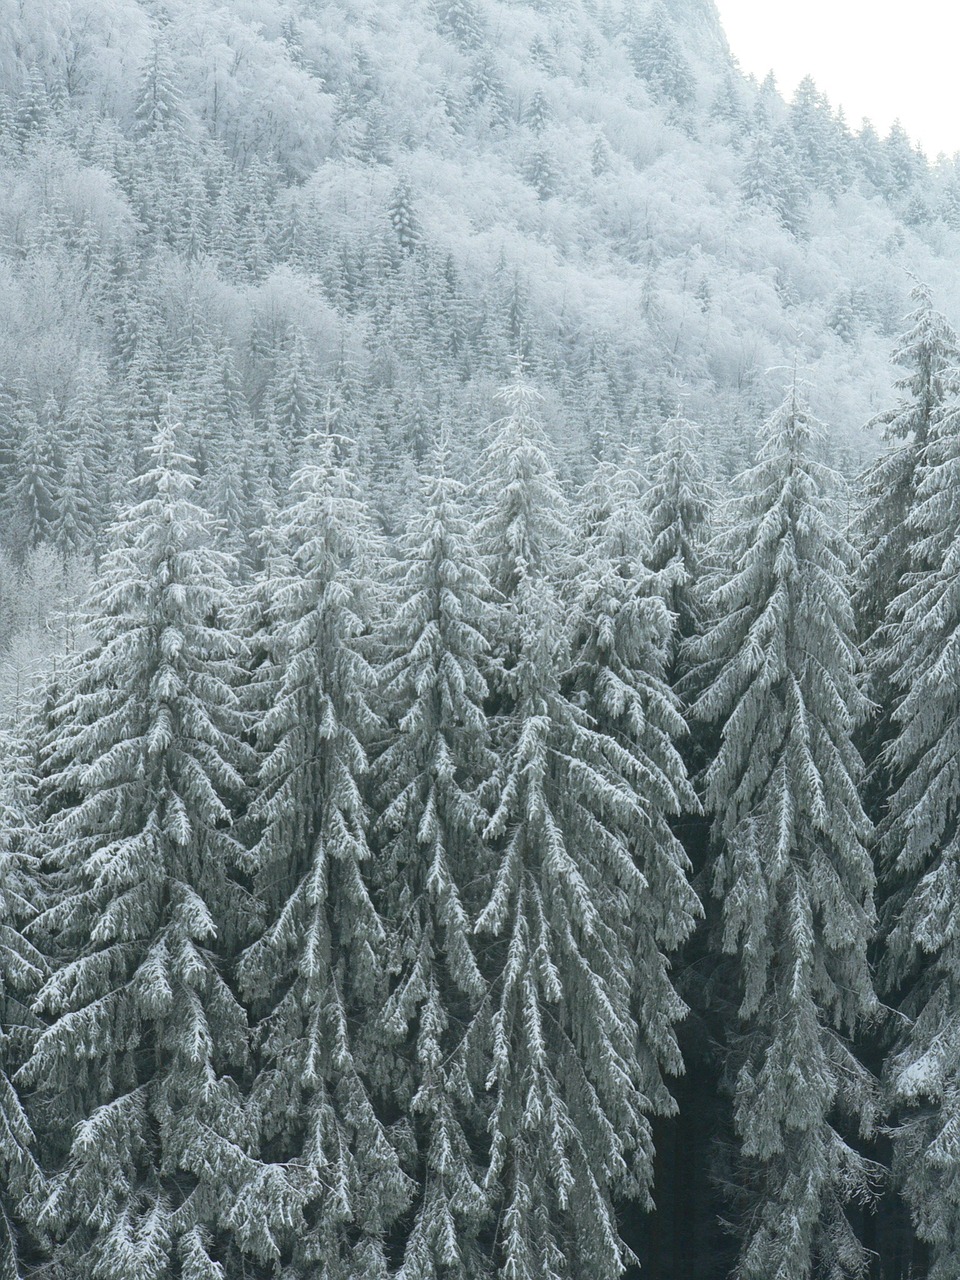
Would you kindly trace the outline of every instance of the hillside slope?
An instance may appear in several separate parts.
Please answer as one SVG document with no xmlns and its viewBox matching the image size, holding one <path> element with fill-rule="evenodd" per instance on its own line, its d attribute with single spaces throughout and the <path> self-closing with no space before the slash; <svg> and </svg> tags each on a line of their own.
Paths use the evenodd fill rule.
<svg viewBox="0 0 960 1280">
<path fill-rule="evenodd" d="M 323 419 L 358 440 L 362 466 L 385 523 L 392 525 L 405 478 L 446 422 L 465 460 L 474 457 L 498 387 L 519 353 L 540 389 L 567 480 L 579 481 L 604 441 L 637 443 L 642 452 L 678 402 L 705 426 L 714 470 L 732 474 L 750 455 L 752 434 L 796 372 L 810 385 L 813 408 L 830 426 L 840 466 L 853 466 L 877 444 L 861 427 L 887 400 L 892 376 L 888 355 L 914 275 L 934 281 L 947 315 L 960 313 L 960 179 L 953 161 L 929 165 L 898 129 L 882 142 L 869 127 L 854 135 L 809 82 L 788 107 L 770 81 L 759 87 L 736 69 L 711 0 L 649 5 L 604 0 L 382 0 L 205 2 L 2 0 L 0 70 L 0 528 L 13 559 L 51 539 L 81 552 L 95 545 L 169 396 L 191 426 L 208 497 L 242 547 L 259 525 L 262 506 L 282 493 L 304 437 Z M 57 514 L 57 503 L 89 510 L 83 521 Z"/>
</svg>

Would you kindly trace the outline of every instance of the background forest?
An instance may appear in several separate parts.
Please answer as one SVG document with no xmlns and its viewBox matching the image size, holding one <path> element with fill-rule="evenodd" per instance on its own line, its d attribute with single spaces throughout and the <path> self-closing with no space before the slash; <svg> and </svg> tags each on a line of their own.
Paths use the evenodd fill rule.
<svg viewBox="0 0 960 1280">
<path fill-rule="evenodd" d="M 959 705 L 960 347 L 947 317 L 960 314 L 960 173 L 955 160 L 922 156 L 902 130 L 852 129 L 808 80 L 789 103 L 736 68 L 710 0 L 231 0 L 0 0 L 0 1276 L 65 1280 L 609 1280 L 637 1268 L 655 1280 L 955 1279 L 960 1272 Z"/>
</svg>

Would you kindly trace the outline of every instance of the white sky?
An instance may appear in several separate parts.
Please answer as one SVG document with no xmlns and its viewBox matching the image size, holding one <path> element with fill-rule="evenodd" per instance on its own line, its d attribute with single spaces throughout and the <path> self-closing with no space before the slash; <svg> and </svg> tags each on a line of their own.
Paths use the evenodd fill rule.
<svg viewBox="0 0 960 1280">
<path fill-rule="evenodd" d="M 782 93 L 789 98 L 803 76 L 810 73 L 834 106 L 843 105 L 850 126 L 856 128 L 867 115 L 883 136 L 898 115 L 913 140 L 920 141 L 931 160 L 940 152 L 960 152 L 960 0 L 716 0 L 731 47 L 744 70 L 762 79 L 772 68 Z"/>
</svg>

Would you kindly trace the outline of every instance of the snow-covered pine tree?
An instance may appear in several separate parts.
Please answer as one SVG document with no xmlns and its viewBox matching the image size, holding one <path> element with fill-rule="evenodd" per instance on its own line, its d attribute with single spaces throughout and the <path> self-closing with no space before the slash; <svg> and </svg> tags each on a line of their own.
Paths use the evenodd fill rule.
<svg viewBox="0 0 960 1280">
<path fill-rule="evenodd" d="M 902 698 L 892 716 L 894 735 L 888 747 L 890 773 L 901 781 L 891 796 L 881 835 L 881 864 L 886 895 L 881 918 L 885 948 L 880 976 L 906 1016 L 886 1069 L 889 1098 L 895 1110 L 894 1175 L 910 1206 L 917 1233 L 931 1248 L 930 1280 L 947 1280 L 957 1275 L 960 1259 L 960 943 L 956 927 L 960 906 L 960 786 L 955 763 L 960 734 L 960 706 L 956 695 L 960 653 L 960 409 L 955 403 L 933 419 L 916 475 L 916 503 L 908 517 L 905 534 L 912 547 L 913 570 L 903 575 L 903 591 L 891 607 L 889 633 L 891 669 Z"/>
<path fill-rule="evenodd" d="M 341 455 L 343 441 L 332 435 L 311 440 L 316 458 L 297 472 L 282 530 L 290 558 L 272 593 L 273 636 L 263 638 L 279 682 L 267 671 L 263 688 L 274 697 L 259 713 L 259 744 L 263 760 L 250 815 L 257 836 L 246 862 L 268 918 L 264 932 L 241 956 L 238 978 L 257 1020 L 257 1072 L 248 1105 L 260 1157 L 235 1205 L 232 1220 L 244 1249 L 265 1266 L 290 1264 L 296 1275 L 318 1266 L 330 1280 L 378 1280 L 386 1275 L 385 1238 L 409 1202 L 410 1188 L 396 1149 L 400 1138 L 381 1118 L 372 1082 L 383 1046 L 376 1040 L 375 1017 L 384 1004 L 386 930 L 369 893 L 368 809 L 362 791 L 368 769 L 367 748 L 380 723 L 373 707 L 377 676 L 362 650 L 368 619 L 369 521 Z"/>
<path fill-rule="evenodd" d="M 872 425 L 881 428 L 889 447 L 864 475 L 865 501 L 858 520 L 858 537 L 862 558 L 854 600 L 859 638 L 868 662 L 870 695 L 881 709 L 864 747 L 868 765 L 873 773 L 880 767 L 882 750 L 894 732 L 889 716 L 899 697 L 891 652 L 892 638 L 888 624 L 889 605 L 900 593 L 904 574 L 913 567 L 912 535 L 908 520 L 916 498 L 917 477 L 934 421 L 960 390 L 956 370 L 960 360 L 960 342 L 945 317 L 933 308 L 931 290 L 925 285 L 916 285 L 911 296 L 916 307 L 907 320 L 907 329 L 894 346 L 893 360 L 907 371 L 895 384 L 902 395 L 896 406 L 872 420 Z M 877 793 L 888 789 L 877 777 L 868 798 L 868 808 L 876 821 L 881 803 Z"/>
<path fill-rule="evenodd" d="M 704 665 L 712 677 L 691 711 L 692 720 L 721 728 L 720 748 L 704 774 L 705 804 L 713 813 L 717 852 L 713 890 L 722 901 L 724 953 L 733 958 L 740 997 L 740 1028 L 730 1028 L 728 1048 L 741 1167 L 738 1227 L 741 1245 L 737 1274 L 743 1280 L 805 1280 L 812 1275 L 862 1275 L 865 1257 L 847 1218 L 846 1205 L 871 1198 L 871 1168 L 833 1126 L 839 1113 L 868 1133 L 875 1117 L 874 1082 L 852 1053 L 847 1036 L 877 1008 L 866 956 L 874 921 L 872 864 L 866 847 L 872 832 L 857 795 L 862 765 L 851 738 L 869 708 L 860 688 L 849 588 L 852 551 L 833 524 L 826 492 L 833 476 L 812 457 L 820 432 L 795 391 L 765 427 L 756 466 L 747 472 L 717 562 L 732 564 L 712 589 L 706 632 L 687 646 L 690 659 Z"/>
<path fill-rule="evenodd" d="M 421 242 L 422 234 L 416 212 L 413 194 L 409 180 L 403 176 L 398 182 L 392 194 L 388 214 L 390 223 L 404 253 L 413 253 Z"/>
<path fill-rule="evenodd" d="M 54 515 L 50 528 L 51 539 L 64 556 L 90 553 L 95 542 L 98 525 L 96 483 L 88 467 L 83 444 L 78 441 L 73 443 L 68 453 L 61 482 L 54 501 Z"/>
<path fill-rule="evenodd" d="M 678 40 L 675 24 L 662 0 L 656 0 L 642 17 L 633 20 L 632 29 L 627 33 L 629 53 L 637 73 L 646 83 L 657 100 L 673 103 L 682 107 L 690 103 L 694 94 L 694 79 L 688 62 Z"/>
<path fill-rule="evenodd" d="M 141 137 L 149 138 L 182 130 L 183 114 L 180 94 L 175 82 L 175 71 L 171 51 L 159 35 L 155 37 L 151 53 L 142 68 L 135 111 L 138 132 Z"/>
<path fill-rule="evenodd" d="M 672 1026 L 686 1012 L 672 985 L 667 957 L 685 943 L 703 909 L 688 881 L 689 862 L 670 820 L 702 812 L 677 745 L 686 735 L 686 725 L 666 676 L 675 651 L 675 622 L 665 602 L 676 579 L 676 566 L 669 560 L 663 574 L 649 572 L 651 541 L 637 471 L 625 463 L 600 463 L 588 488 L 586 507 L 590 518 L 573 584 L 571 661 L 563 687 L 588 714 L 592 726 L 627 754 L 616 761 L 616 768 L 638 796 L 644 820 L 624 830 L 646 886 L 631 908 L 637 932 L 634 955 L 636 979 L 645 1001 L 640 1023 L 652 1066 L 658 1060 L 674 1076 L 684 1070 Z M 660 1068 L 643 1086 L 647 1095 L 664 1103 L 668 1115 L 675 1110 L 663 1094 Z"/>
<path fill-rule="evenodd" d="M 51 1020 L 21 1074 L 43 1103 L 53 1172 L 38 1212 L 38 1225 L 56 1239 L 55 1274 L 89 1277 L 128 1276 L 143 1280 L 222 1280 L 223 1218 L 244 1165 L 242 1110 L 236 1080 L 244 1069 L 247 1021 L 224 976 L 250 909 L 236 877 L 238 849 L 230 831 L 234 808 L 242 801 L 234 670 L 240 642 L 220 625 L 230 602 L 229 563 L 211 547 L 210 519 L 190 501 L 195 480 L 179 444 L 180 427 L 166 417 L 149 451 L 149 470 L 139 479 L 140 499 L 119 515 L 86 620 L 94 642 L 73 661 L 52 714 L 53 730 L 41 761 L 51 867 L 59 886 L 58 898 L 36 921 L 63 958 L 37 995 L 36 1010 Z"/>
<path fill-rule="evenodd" d="M 267 390 L 263 445 L 269 458 L 271 476 L 280 489 L 285 489 L 292 471 L 296 469 L 307 438 L 317 426 L 317 391 L 312 374 L 313 363 L 301 333 L 296 330 L 278 353 L 273 377 Z"/>
<path fill-rule="evenodd" d="M 37 1258 L 28 1256 L 34 1247 L 25 1226 L 25 1218 L 43 1184 L 32 1125 L 14 1080 L 15 1072 L 27 1056 L 41 1025 L 30 1009 L 31 998 L 43 982 L 47 969 L 45 959 L 25 934 L 42 901 L 39 872 L 42 845 L 35 800 L 35 781 L 24 744 L 8 733 L 0 737 L 0 1275 L 14 1280 L 23 1274 L 22 1267 Z"/>
<path fill-rule="evenodd" d="M 619 1276 L 630 1256 L 618 1232 L 614 1200 L 625 1196 L 649 1204 L 653 1159 L 650 1116 L 673 1108 L 661 1071 L 680 1068 L 670 1025 L 683 1013 L 651 938 L 639 938 L 644 926 L 676 912 L 663 934 L 664 943 L 689 930 L 696 901 L 683 882 L 682 860 L 669 843 L 652 856 L 661 828 L 656 817 L 677 800 L 668 779 L 647 777 L 637 753 L 594 724 L 580 694 L 565 691 L 561 678 L 570 665 L 570 635 L 553 578 L 567 569 L 567 511 L 551 468 L 535 391 L 519 377 L 500 394 L 506 411 L 484 456 L 482 543 L 500 601 L 489 677 L 498 767 L 488 791 L 493 809 L 484 834 L 495 862 L 485 904 L 476 922 L 489 998 L 467 1041 L 486 1035 L 487 1085 L 493 1096 L 487 1187 L 499 1200 L 495 1263 L 512 1280 L 543 1280 L 584 1275 L 606 1280 Z M 641 861 L 646 856 L 680 900 L 653 904 L 650 896 L 668 886 L 648 884 Z"/>
<path fill-rule="evenodd" d="M 61 476 L 61 463 L 56 445 L 55 428 L 51 413 L 47 406 L 39 419 L 32 411 L 26 414 L 26 429 L 19 447 L 14 475 L 8 499 L 11 510 L 11 538 L 23 553 L 31 549 L 50 536 L 56 517 L 56 496 Z"/>
<path fill-rule="evenodd" d="M 930 435 L 931 424 L 958 391 L 956 370 L 960 360 L 960 344 L 950 323 L 933 306 L 931 289 L 919 283 L 910 294 L 916 309 L 906 318 L 907 329 L 896 341 L 891 358 L 907 372 L 895 385 L 903 394 L 896 406 L 872 419 L 871 426 L 881 428 L 884 439 L 895 446 L 876 461 L 865 475 L 866 503 L 860 522 L 863 533 L 863 566 L 859 574 L 858 603 L 868 636 L 883 618 L 888 602 L 899 592 L 899 584 L 909 558 L 910 535 L 905 524 L 916 493 L 916 473 Z"/>
<path fill-rule="evenodd" d="M 484 635 L 492 593 L 472 540 L 464 486 L 449 476 L 449 448 L 443 441 L 434 457 L 434 471 L 423 481 L 421 502 L 403 537 L 397 603 L 384 625 L 382 687 L 390 738 L 375 767 L 381 849 L 377 874 L 383 918 L 393 923 L 390 940 L 392 987 L 382 1018 L 386 1033 L 404 1057 L 396 1088 L 398 1107 L 413 1119 L 417 1142 L 415 1205 L 398 1280 L 462 1280 L 491 1275 L 490 1254 L 477 1243 L 491 1202 L 482 1182 L 487 1099 L 470 1085 L 471 1065 L 465 1061 L 464 1030 L 477 1015 L 487 987 L 477 963 L 471 931 L 478 887 L 482 882 L 487 855 L 481 837 L 485 818 L 475 792 L 494 769 L 484 702 L 489 692 L 480 667 L 488 648 Z"/>
<path fill-rule="evenodd" d="M 681 673 L 676 667 L 681 643 L 698 633 L 703 619 L 702 580 L 705 571 L 704 550 L 708 536 L 711 501 L 695 427 L 678 412 L 662 427 L 658 451 L 650 458 L 648 466 L 649 485 L 643 499 L 649 522 L 649 550 L 645 559 L 649 568 L 663 579 L 667 604 L 674 619 L 674 634 L 667 671 L 674 686 Z"/>
<path fill-rule="evenodd" d="M 43 129 L 48 122 L 52 111 L 51 97 L 40 68 L 36 63 L 30 69 L 16 101 L 15 118 L 16 132 L 21 142 L 25 144 L 30 137 Z"/>
<path fill-rule="evenodd" d="M 435 9 L 439 30 L 453 36 L 462 50 L 466 51 L 476 48 L 483 43 L 484 26 L 482 14 L 474 0 L 436 0 Z"/>
</svg>

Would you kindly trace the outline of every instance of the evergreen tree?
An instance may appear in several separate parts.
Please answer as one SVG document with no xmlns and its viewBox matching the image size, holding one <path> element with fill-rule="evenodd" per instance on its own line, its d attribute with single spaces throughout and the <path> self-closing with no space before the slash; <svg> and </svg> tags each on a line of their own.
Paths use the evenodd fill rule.
<svg viewBox="0 0 960 1280">
<path fill-rule="evenodd" d="M 543 146 L 538 146 L 530 153 L 524 165 L 523 174 L 524 178 L 537 192 L 539 199 L 545 200 L 557 194 L 559 176 L 557 166 L 550 150 Z"/>
<path fill-rule="evenodd" d="M 471 83 L 471 96 L 486 108 L 491 124 L 498 125 L 505 123 L 508 114 L 505 88 L 501 71 L 493 52 L 488 48 L 482 48 L 474 67 Z"/>
<path fill-rule="evenodd" d="M 532 95 L 529 103 L 524 113 L 524 119 L 534 134 L 539 137 L 545 130 L 550 121 L 551 115 L 550 107 L 546 96 L 542 89 L 537 88 Z"/>
<path fill-rule="evenodd" d="M 15 475 L 9 497 L 14 542 L 24 551 L 34 548 L 51 534 L 56 518 L 56 498 L 61 470 L 51 414 L 46 409 L 41 419 L 31 411 L 27 411 L 25 429 L 17 455 Z"/>
<path fill-rule="evenodd" d="M 183 112 L 179 91 L 175 83 L 173 62 L 169 49 L 158 36 L 154 41 L 150 56 L 142 69 L 139 90 L 135 109 L 138 131 L 142 137 L 177 134 L 182 128 Z"/>
<path fill-rule="evenodd" d="M 274 479 L 285 485 L 288 473 L 285 469 L 291 460 L 296 461 L 316 423 L 317 393 L 311 361 L 301 334 L 297 331 L 285 344 L 277 359 L 275 372 L 267 391 L 266 432 L 266 447 L 277 460 Z"/>
<path fill-rule="evenodd" d="M 704 774 L 705 800 L 713 814 L 717 851 L 713 888 L 723 907 L 722 951 L 733 958 L 740 999 L 740 1028 L 731 1030 L 727 1049 L 741 1162 L 738 1226 L 741 1244 L 737 1275 L 744 1280 L 803 1280 L 812 1275 L 862 1275 L 867 1261 L 845 1214 L 848 1202 L 870 1200 L 872 1169 L 834 1127 L 838 1113 L 857 1123 L 866 1137 L 874 1120 L 873 1082 L 845 1039 L 876 1010 L 866 951 L 873 927 L 873 871 L 866 845 L 872 832 L 857 795 L 862 766 L 851 737 L 869 707 L 861 691 L 848 586 L 853 554 L 833 525 L 825 492 L 833 477 L 811 457 L 820 433 L 795 392 L 766 426 L 757 465 L 741 479 L 742 496 L 719 554 L 733 568 L 719 580 L 710 598 L 711 624 L 688 649 L 710 678 L 691 713 L 696 722 L 721 727 L 720 748 Z"/>
<path fill-rule="evenodd" d="M 682 1017 L 683 1009 L 673 993 L 663 953 L 677 952 L 702 909 L 686 878 L 690 863 L 672 830 L 672 819 L 702 812 L 677 746 L 688 734 L 679 703 L 667 680 L 676 648 L 676 620 L 669 610 L 670 591 L 678 579 L 672 558 L 663 572 L 650 572 L 651 540 L 636 472 L 623 462 L 600 464 L 589 488 L 587 508 L 590 519 L 573 584 L 571 617 L 573 648 L 564 688 L 589 715 L 594 728 L 614 741 L 632 757 L 632 766 L 622 764 L 625 775 L 643 799 L 645 820 L 640 830 L 631 832 L 631 846 L 650 890 L 634 908 L 640 912 L 637 956 L 638 982 L 645 992 L 657 991 L 660 1005 Z M 672 1052 L 672 1070 L 679 1075 L 679 1058 Z"/>
<path fill-rule="evenodd" d="M 24 745 L 6 734 L 0 740 L 0 1274 L 13 1280 L 23 1274 L 21 1267 L 31 1261 L 32 1243 L 23 1222 L 43 1186 L 32 1125 L 15 1083 L 15 1073 L 27 1055 L 41 1025 L 30 1010 L 30 998 L 40 987 L 46 972 L 46 961 L 25 933 L 42 904 L 39 871 L 42 845 L 35 799 L 35 782 Z"/>
<path fill-rule="evenodd" d="M 551 577 L 564 562 L 565 506 L 550 468 L 533 390 L 520 379 L 502 393 L 507 411 L 484 457 L 483 478 L 486 513 L 481 527 L 494 587 L 502 596 L 490 675 L 498 767 L 488 791 L 494 806 L 484 834 L 497 863 L 476 930 L 486 937 L 482 967 L 491 995 L 471 1037 L 484 1033 L 493 1106 L 487 1186 L 501 1197 L 496 1262 L 505 1275 L 524 1280 L 583 1275 L 618 1277 L 630 1256 L 618 1233 L 614 1199 L 635 1198 L 648 1206 L 653 1162 L 650 1116 L 674 1109 L 662 1072 L 681 1070 L 672 1025 L 684 1010 L 669 982 L 662 950 L 690 932 L 696 902 L 684 881 L 682 858 L 662 824 L 663 812 L 678 801 L 668 778 L 648 775 L 641 755 L 596 725 L 581 701 L 603 703 L 608 676 L 584 639 L 579 680 L 585 686 L 571 696 L 561 678 L 570 665 L 570 636 Z M 603 710 L 628 729 L 639 699 L 629 698 L 619 712 L 614 699 Z"/>
<path fill-rule="evenodd" d="M 804 172 L 816 189 L 836 198 L 845 187 L 847 175 L 841 133 L 826 96 L 818 90 L 811 76 L 806 76 L 797 87 L 790 109 L 791 127 L 796 140 L 798 157 Z"/>
<path fill-rule="evenodd" d="M 54 1171 L 38 1212 L 38 1225 L 56 1239 L 55 1274 L 96 1278 L 123 1274 L 141 1280 L 218 1280 L 223 1247 L 221 1229 L 243 1166 L 243 1122 L 237 1085 L 246 1054 L 246 1020 L 223 975 L 250 909 L 235 877 L 238 851 L 229 827 L 240 789 L 236 702 L 231 686 L 239 643 L 219 625 L 230 600 L 226 558 L 209 548 L 209 520 L 190 500 L 195 481 L 179 445 L 180 428 L 166 419 L 149 451 L 150 469 L 140 480 L 141 500 L 120 515 L 88 617 L 93 646 L 78 655 L 51 714 L 53 727 L 43 763 L 51 867 L 59 886 L 58 898 L 37 921 L 62 958 L 37 997 L 37 1010 L 51 1019 L 21 1074 L 43 1101 Z"/>
<path fill-rule="evenodd" d="M 393 191 L 389 211 L 389 218 L 402 250 L 407 253 L 413 253 L 421 242 L 422 235 L 414 206 L 413 196 L 409 182 L 403 177 Z"/>
<path fill-rule="evenodd" d="M 894 345 L 892 360 L 907 371 L 896 383 L 897 390 L 903 393 L 896 406 L 872 419 L 870 427 L 880 427 L 884 440 L 891 445 L 864 476 L 866 500 L 860 519 L 863 561 L 856 598 L 861 636 L 874 651 L 883 647 L 882 624 L 890 601 L 899 594 L 901 580 L 909 565 L 911 536 L 907 522 L 915 500 L 918 469 L 931 432 L 931 424 L 958 389 L 955 370 L 960 362 L 960 343 L 946 318 L 933 308 L 930 287 L 918 283 L 910 294 L 916 308 L 906 319 L 907 328 Z"/>
<path fill-rule="evenodd" d="M 463 1028 L 476 1018 L 487 988 L 477 962 L 471 929 L 477 889 L 487 865 L 482 840 L 483 814 L 475 792 L 493 768 L 484 702 L 489 690 L 480 669 L 487 647 L 484 637 L 491 590 L 471 541 L 463 486 L 448 475 L 449 449 L 442 444 L 435 462 L 439 471 L 423 482 L 422 502 L 403 539 L 398 601 L 383 637 L 389 657 L 383 671 L 383 688 L 390 730 L 389 744 L 376 762 L 374 774 L 381 802 L 379 871 L 384 919 L 396 922 L 391 938 L 392 989 L 382 1018 L 386 1031 L 405 1056 L 396 1102 L 413 1119 L 417 1139 L 416 1202 L 399 1276 L 405 1280 L 489 1275 L 489 1257 L 478 1241 L 489 1210 L 489 1195 L 483 1185 L 484 1098 L 470 1083 L 472 1063 L 466 1060 Z"/>
<path fill-rule="evenodd" d="M 752 147 L 745 160 L 740 179 L 740 190 L 745 203 L 761 209 L 771 210 L 784 228 L 796 234 L 802 230 L 803 222 L 804 190 L 797 172 L 789 141 L 781 132 L 768 132 L 768 126 L 764 125 L 755 135 Z"/>
<path fill-rule="evenodd" d="M 934 423 L 960 390 L 956 372 L 960 351 L 956 335 L 944 316 L 933 308 L 930 289 L 918 284 L 911 295 L 916 307 L 907 320 L 908 328 L 895 345 L 892 358 L 907 371 L 895 384 L 902 395 L 897 405 L 874 419 L 871 425 L 880 427 L 889 446 L 864 476 L 865 501 L 857 521 L 862 558 L 854 600 L 859 636 L 868 662 L 869 693 L 881 711 L 869 729 L 864 748 L 872 778 L 867 803 L 872 818 L 878 820 L 890 785 L 887 775 L 890 758 L 884 755 L 885 746 L 896 733 L 890 717 L 902 691 L 898 681 L 890 607 L 901 591 L 906 573 L 921 566 L 909 517 L 915 505 L 919 475 Z"/>
<path fill-rule="evenodd" d="M 49 118 L 51 105 L 50 97 L 41 70 L 35 64 L 30 69 L 20 93 L 17 98 L 15 112 L 15 123 L 16 133 L 21 144 L 25 145 L 33 135 L 42 130 Z"/>
<path fill-rule="evenodd" d="M 913 570 L 904 576 L 902 593 L 891 607 L 890 660 L 902 698 L 892 715 L 895 734 L 888 747 L 890 771 L 900 782 L 891 796 L 882 832 L 881 859 L 887 893 L 882 913 L 884 948 L 881 977 L 905 1016 L 887 1067 L 889 1097 L 897 1113 L 894 1135 L 894 1174 L 910 1205 L 917 1233 L 931 1248 L 930 1280 L 955 1276 L 960 1262 L 960 1180 L 958 1174 L 960 1119 L 960 950 L 955 923 L 960 911 L 960 828 L 960 784 L 954 763 L 960 732 L 956 693 L 960 636 L 960 411 L 955 402 L 932 420 L 916 478 L 916 504 L 908 517 L 906 534 L 913 546 Z"/>
<path fill-rule="evenodd" d="M 887 191 L 891 181 L 889 163 L 882 143 L 871 120 L 864 118 L 859 132 L 854 138 L 854 157 L 864 176 L 879 191 Z"/>
<path fill-rule="evenodd" d="M 897 118 L 891 126 L 887 136 L 881 145 L 885 155 L 889 174 L 887 190 L 889 194 L 907 196 L 918 181 L 922 180 L 926 166 L 924 158 L 913 145 L 901 121 Z"/>
<path fill-rule="evenodd" d="M 591 149 L 591 170 L 594 178 L 598 178 L 610 172 L 612 165 L 612 154 L 610 146 L 602 129 L 598 128 L 595 132 L 593 143 Z"/>
<path fill-rule="evenodd" d="M 435 5 L 439 29 L 453 37 L 464 52 L 476 48 L 483 42 L 483 20 L 475 0 L 435 0 Z"/>
<path fill-rule="evenodd" d="M 729 73 L 723 80 L 717 90 L 710 114 L 712 119 L 726 123 L 730 128 L 732 140 L 735 146 L 740 145 L 748 128 L 749 118 L 744 102 L 741 86 Z"/>
<path fill-rule="evenodd" d="M 366 748 L 380 724 L 372 705 L 377 675 L 363 654 L 362 637 L 370 604 L 364 579 L 370 535 L 358 493 L 339 456 L 336 436 L 315 440 L 317 457 L 294 476 L 293 499 L 281 533 L 290 549 L 286 575 L 275 580 L 271 608 L 277 618 L 268 656 L 279 678 L 266 677 L 263 689 L 276 695 L 258 714 L 262 766 L 250 816 L 256 836 L 247 864 L 267 916 L 265 931 L 241 956 L 239 980 L 259 1022 L 257 1072 L 248 1109 L 260 1156 L 237 1201 L 232 1218 L 244 1249 L 266 1265 L 291 1261 L 297 1271 L 320 1266 L 327 1277 L 385 1277 L 385 1237 L 409 1202 L 409 1187 L 396 1151 L 404 1132 L 394 1134 L 377 1110 L 375 1017 L 384 1002 L 386 929 L 369 894 L 368 812 L 361 789 L 368 771 Z"/>
<path fill-rule="evenodd" d="M 67 457 L 65 469 L 69 470 L 71 452 L 76 449 L 82 454 L 83 469 L 88 475 L 97 523 L 102 524 L 106 516 L 104 508 L 109 492 L 108 478 L 106 474 L 110 449 L 109 437 L 114 425 L 111 421 L 110 406 L 112 394 L 107 371 L 101 359 L 87 354 L 81 361 L 76 374 L 74 391 L 65 408 L 63 423 L 63 443 Z"/>
<path fill-rule="evenodd" d="M 50 529 L 52 540 L 64 555 L 80 554 L 91 551 L 95 542 L 98 527 L 97 512 L 97 496 L 94 480 L 88 467 L 83 446 L 77 441 L 68 454 L 61 483 L 54 504 L 54 515 Z"/>
<path fill-rule="evenodd" d="M 703 619 L 702 584 L 710 507 L 710 499 L 695 428 L 677 413 L 663 426 L 659 448 L 648 463 L 649 487 L 643 499 L 648 514 L 650 546 L 646 562 L 651 570 L 663 578 L 666 601 L 674 620 L 674 638 L 668 672 L 674 685 L 680 673 L 677 668 L 680 644 L 698 633 Z"/>
<path fill-rule="evenodd" d="M 656 98 L 682 107 L 690 103 L 694 96 L 695 84 L 691 70 L 678 40 L 674 24 L 662 0 L 656 0 L 632 34 L 629 45 L 631 57 L 638 75 L 647 83 Z"/>
</svg>

